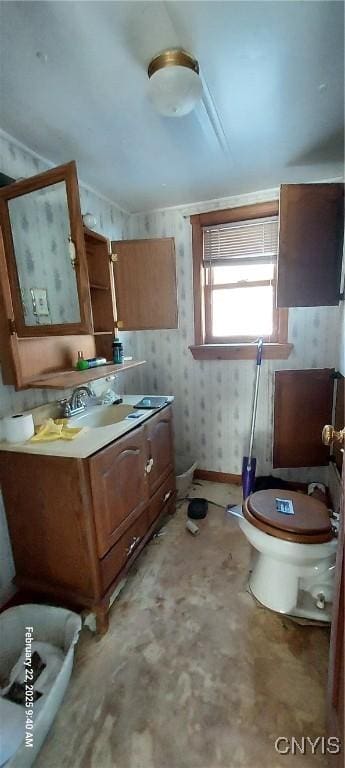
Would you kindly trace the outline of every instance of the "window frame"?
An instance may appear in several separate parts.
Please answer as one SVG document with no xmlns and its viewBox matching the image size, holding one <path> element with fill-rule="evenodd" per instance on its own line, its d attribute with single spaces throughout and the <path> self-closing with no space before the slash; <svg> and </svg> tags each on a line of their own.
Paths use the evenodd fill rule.
<svg viewBox="0 0 345 768">
<path fill-rule="evenodd" d="M 195 344 L 190 347 L 193 356 L 197 359 L 226 359 L 237 358 L 250 359 L 255 357 L 256 347 L 252 337 L 211 337 L 210 332 L 210 299 L 212 287 L 206 284 L 206 271 L 203 261 L 203 228 L 209 226 L 262 218 L 266 218 L 279 215 L 279 199 L 267 202 L 259 203 L 222 210 L 218 210 L 192 215 L 190 219 L 192 228 L 193 281 Z M 293 347 L 288 341 L 288 309 L 275 307 L 273 317 L 274 329 L 269 342 L 266 338 L 265 349 L 265 356 L 272 359 L 287 359 Z M 277 271 L 276 266 L 273 283 L 276 287 Z"/>
</svg>

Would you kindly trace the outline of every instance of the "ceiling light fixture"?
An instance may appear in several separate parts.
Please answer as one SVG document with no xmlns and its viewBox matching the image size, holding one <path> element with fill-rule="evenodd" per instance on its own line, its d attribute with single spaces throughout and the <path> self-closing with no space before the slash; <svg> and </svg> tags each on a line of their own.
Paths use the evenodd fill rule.
<svg viewBox="0 0 345 768">
<path fill-rule="evenodd" d="M 95 215 L 89 212 L 86 212 L 86 213 L 82 215 L 83 222 L 86 227 L 92 230 L 93 229 L 97 226 L 97 220 Z"/>
<path fill-rule="evenodd" d="M 199 63 L 190 53 L 179 48 L 166 50 L 154 57 L 151 61 L 148 68 L 149 86 L 149 97 L 156 110 L 161 114 L 168 117 L 181 117 L 190 113 L 201 99 L 203 92 L 202 82 L 199 76 Z"/>
</svg>

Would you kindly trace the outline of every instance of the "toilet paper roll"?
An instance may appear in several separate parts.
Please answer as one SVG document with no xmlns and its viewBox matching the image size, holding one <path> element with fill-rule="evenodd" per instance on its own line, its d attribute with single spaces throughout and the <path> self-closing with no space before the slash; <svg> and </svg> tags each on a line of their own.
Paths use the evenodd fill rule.
<svg viewBox="0 0 345 768">
<path fill-rule="evenodd" d="M 12 443 L 21 442 L 27 440 L 34 435 L 34 424 L 32 414 L 17 414 L 3 419 L 5 438 L 7 441 Z"/>
</svg>

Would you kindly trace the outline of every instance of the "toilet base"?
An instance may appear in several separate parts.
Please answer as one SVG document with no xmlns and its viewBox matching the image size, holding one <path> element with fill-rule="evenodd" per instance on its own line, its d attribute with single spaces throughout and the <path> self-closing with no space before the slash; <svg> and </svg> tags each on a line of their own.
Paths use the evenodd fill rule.
<svg viewBox="0 0 345 768">
<path fill-rule="evenodd" d="M 289 615 L 298 618 L 302 618 L 324 623 L 325 624 L 330 624 L 332 619 L 332 602 L 326 602 L 324 608 L 322 609 L 317 608 L 311 594 L 302 590 L 299 593 L 298 603 L 296 607 Z"/>
<path fill-rule="evenodd" d="M 251 571 L 249 577 L 249 587 L 253 595 L 258 602 L 273 611 L 285 615 L 326 623 L 331 623 L 332 607 L 334 567 L 332 560 L 322 564 L 321 575 L 319 568 L 312 569 L 311 574 L 306 569 L 290 564 L 282 563 L 252 550 Z M 317 606 L 317 595 L 322 595 L 325 599 L 321 603 L 322 608 Z"/>
<path fill-rule="evenodd" d="M 250 583 L 250 577 L 248 583 L 250 591 L 257 603 L 264 607 L 269 608 L 272 612 L 292 618 L 302 619 L 315 622 L 322 623 L 326 626 L 332 623 L 332 603 L 330 602 L 325 604 L 325 607 L 322 611 L 315 606 L 315 602 L 309 593 L 302 591 L 299 594 L 298 601 L 298 605 L 293 609 L 288 612 L 283 612 L 273 608 L 264 603 L 255 595 Z"/>
</svg>

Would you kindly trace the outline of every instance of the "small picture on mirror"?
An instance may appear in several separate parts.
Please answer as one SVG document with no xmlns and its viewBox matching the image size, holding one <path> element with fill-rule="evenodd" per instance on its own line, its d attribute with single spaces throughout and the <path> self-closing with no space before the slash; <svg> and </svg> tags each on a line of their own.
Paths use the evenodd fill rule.
<svg viewBox="0 0 345 768">
<path fill-rule="evenodd" d="M 32 301 L 33 309 L 33 313 L 37 316 L 49 316 L 50 312 L 49 308 L 47 290 L 43 288 L 31 288 L 30 290 Z"/>
</svg>

